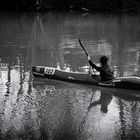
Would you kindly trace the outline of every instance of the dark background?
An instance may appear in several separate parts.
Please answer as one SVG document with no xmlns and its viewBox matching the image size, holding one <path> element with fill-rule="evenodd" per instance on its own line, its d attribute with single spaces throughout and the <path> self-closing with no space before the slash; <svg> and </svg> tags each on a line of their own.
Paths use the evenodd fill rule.
<svg viewBox="0 0 140 140">
<path fill-rule="evenodd" d="M 56 9 L 60 9 L 69 10 L 69 9 L 91 11 L 111 11 L 135 12 L 140 12 L 140 1 L 138 0 L 3 0 L 5 1 L 1 2 L 0 7 L 1 10 L 43 10 L 41 11 Z"/>
</svg>

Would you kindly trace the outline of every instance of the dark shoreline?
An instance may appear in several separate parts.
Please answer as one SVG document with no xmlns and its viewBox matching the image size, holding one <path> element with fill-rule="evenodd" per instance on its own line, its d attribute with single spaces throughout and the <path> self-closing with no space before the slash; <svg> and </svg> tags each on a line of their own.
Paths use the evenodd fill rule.
<svg viewBox="0 0 140 140">
<path fill-rule="evenodd" d="M 64 0 L 47 0 L 49 1 L 44 0 L 40 1 L 41 0 L 29 0 L 31 1 L 23 0 L 19 1 L 17 0 L 9 1 L 5 0 L 7 1 L 2 2 L 0 6 L 1 11 L 43 11 L 43 12 L 55 10 L 61 10 L 59 11 L 65 10 L 67 11 L 72 10 L 76 11 L 95 12 L 113 12 L 117 13 L 121 12 L 132 13 L 140 13 L 140 1 L 136 0 L 127 1 L 129 0 L 124 1 L 120 0 L 107 0 L 109 1 L 101 0 L 97 0 L 99 1 L 93 0 L 87 0 L 83 1 L 83 0 L 78 1 Z"/>
</svg>

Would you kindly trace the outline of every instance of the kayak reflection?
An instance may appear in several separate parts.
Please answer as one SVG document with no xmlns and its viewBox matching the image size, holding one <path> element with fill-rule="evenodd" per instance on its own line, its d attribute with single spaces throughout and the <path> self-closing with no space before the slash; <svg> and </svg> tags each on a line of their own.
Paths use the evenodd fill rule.
<svg viewBox="0 0 140 140">
<path fill-rule="evenodd" d="M 120 137 L 125 136 L 124 134 L 130 134 L 134 131 L 129 129 L 130 124 L 135 128 L 139 129 L 138 125 L 132 120 L 138 120 L 139 112 L 139 103 L 140 97 L 134 94 L 130 94 L 131 92 L 124 93 L 124 90 L 120 91 L 113 89 L 107 90 L 104 88 L 99 89 L 98 87 L 85 86 L 77 84 L 70 84 L 65 82 L 61 82 L 54 80 L 49 79 L 44 82 L 39 81 L 33 82 L 33 89 L 34 93 L 33 95 L 36 102 L 36 111 L 38 115 L 38 119 L 40 120 L 40 135 L 44 135 L 42 133 L 48 134 L 48 137 L 54 139 L 75 139 L 82 140 L 86 139 L 90 135 L 96 140 L 99 136 L 101 139 L 115 137 L 119 134 L 124 133 Z M 116 130 L 117 131 L 113 131 L 115 126 Z"/>
<path fill-rule="evenodd" d="M 108 105 L 110 104 L 113 97 L 112 94 L 100 91 L 101 92 L 100 95 L 100 99 L 91 103 L 88 108 L 89 111 L 92 107 L 93 107 L 97 105 L 101 105 L 100 110 L 105 113 L 107 113 L 108 109 Z"/>
</svg>

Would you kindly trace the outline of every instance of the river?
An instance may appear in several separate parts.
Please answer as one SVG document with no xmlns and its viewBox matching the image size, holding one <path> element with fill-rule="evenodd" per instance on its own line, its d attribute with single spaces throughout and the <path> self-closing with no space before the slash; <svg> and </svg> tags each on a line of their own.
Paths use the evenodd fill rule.
<svg viewBox="0 0 140 140">
<path fill-rule="evenodd" d="M 0 139 L 3 140 L 73 140 L 123 140 L 140 139 L 140 95 L 135 94 L 135 91 L 117 90 L 112 90 L 76 84 L 61 82 L 50 80 L 35 80 L 32 74 L 32 65 L 41 65 L 53 67 L 68 71 L 79 72 L 83 72 L 87 71 L 88 64 L 86 56 L 78 43 L 78 39 L 81 39 L 82 43 L 91 57 L 92 61 L 98 65 L 100 56 L 105 55 L 109 56 L 109 62 L 114 72 L 114 76 L 140 76 L 140 19 L 139 15 L 118 14 L 82 13 L 70 11 L 71 12 L 58 12 L 37 13 L 27 12 L 29 13 L 0 13 L 0 63 L 0 116 Z"/>
</svg>

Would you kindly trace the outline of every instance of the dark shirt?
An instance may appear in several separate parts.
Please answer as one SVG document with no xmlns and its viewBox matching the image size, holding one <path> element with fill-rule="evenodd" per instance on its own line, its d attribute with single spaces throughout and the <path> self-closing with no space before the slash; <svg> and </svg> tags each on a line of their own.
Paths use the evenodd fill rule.
<svg viewBox="0 0 140 140">
<path fill-rule="evenodd" d="M 96 66 L 90 59 L 89 62 L 89 63 L 92 67 L 93 68 L 100 72 L 101 80 L 104 81 L 108 81 L 114 79 L 113 73 L 108 64 L 105 65 L 101 67 Z"/>
</svg>

